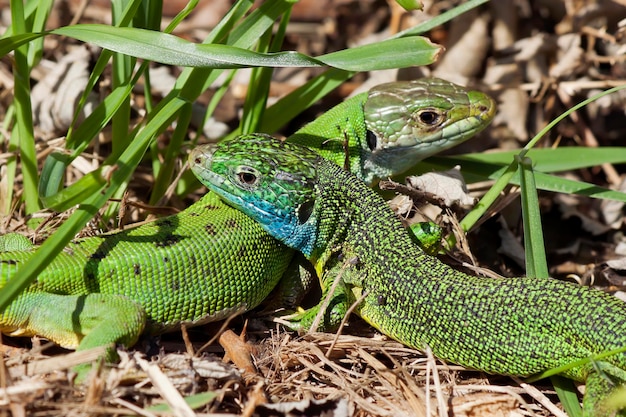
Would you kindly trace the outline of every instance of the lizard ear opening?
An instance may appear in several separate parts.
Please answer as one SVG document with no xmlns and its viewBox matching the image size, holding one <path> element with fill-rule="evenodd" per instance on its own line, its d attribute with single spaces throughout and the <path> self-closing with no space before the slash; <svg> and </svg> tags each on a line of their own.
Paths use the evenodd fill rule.
<svg viewBox="0 0 626 417">
<path fill-rule="evenodd" d="M 378 143 L 378 139 L 375 133 L 368 129 L 366 133 L 366 140 L 368 147 L 370 151 L 374 151 L 374 149 L 376 149 Z"/>
<path fill-rule="evenodd" d="M 296 210 L 296 214 L 300 223 L 303 224 L 308 220 L 313 212 L 314 204 L 315 200 L 308 200 L 298 206 Z"/>
</svg>

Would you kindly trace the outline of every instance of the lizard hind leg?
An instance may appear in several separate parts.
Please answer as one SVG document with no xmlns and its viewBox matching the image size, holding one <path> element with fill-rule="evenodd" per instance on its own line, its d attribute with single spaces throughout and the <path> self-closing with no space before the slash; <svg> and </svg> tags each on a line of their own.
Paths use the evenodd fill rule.
<svg viewBox="0 0 626 417">
<path fill-rule="evenodd" d="M 316 287 L 319 287 L 317 275 L 313 267 L 302 254 L 296 253 L 281 278 L 279 282 L 270 295 L 264 302 L 266 311 L 275 311 L 281 309 L 288 311 L 294 311 L 299 307 L 304 298 L 308 296 Z"/>
<path fill-rule="evenodd" d="M 586 389 L 583 404 L 583 417 L 607 417 L 611 416 L 626 417 L 626 409 L 616 410 L 608 404 L 606 400 L 618 389 L 622 389 L 626 387 L 626 371 L 618 367 L 607 362 L 600 361 L 593 364 L 593 368 L 586 380 Z"/>
<path fill-rule="evenodd" d="M 293 330 L 302 331 L 318 331 L 329 332 L 334 331 L 338 328 L 346 314 L 350 306 L 351 295 L 342 275 L 345 271 L 341 269 L 341 265 L 337 265 L 325 272 L 321 280 L 322 296 L 318 304 L 306 310 L 301 311 L 290 318 L 288 327 Z"/>
<path fill-rule="evenodd" d="M 0 316 L 0 331 L 15 336 L 26 336 L 39 335 L 48 339 L 63 347 L 71 349 L 84 350 L 101 346 L 107 346 L 104 358 L 107 362 L 117 361 L 117 354 L 114 347 L 115 342 L 129 347 L 135 343 L 145 326 L 146 319 L 144 310 L 141 306 L 128 298 L 120 295 L 111 295 L 98 293 L 83 295 L 65 295 L 42 292 L 27 292 L 17 297 Z M 80 366 L 77 370 L 80 379 L 85 376 L 87 368 Z"/>
</svg>

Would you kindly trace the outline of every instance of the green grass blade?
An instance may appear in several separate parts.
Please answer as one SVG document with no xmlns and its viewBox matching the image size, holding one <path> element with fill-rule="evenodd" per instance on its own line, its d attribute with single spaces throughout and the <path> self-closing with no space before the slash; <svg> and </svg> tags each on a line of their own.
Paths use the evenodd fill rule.
<svg viewBox="0 0 626 417">
<path fill-rule="evenodd" d="M 264 54 L 233 46 L 218 44 L 196 44 L 166 33 L 136 28 L 125 28 L 94 24 L 85 24 L 56 29 L 49 33 L 72 37 L 84 42 L 88 42 L 109 50 L 139 58 L 172 65 L 221 69 L 264 66 L 271 67 L 317 67 L 328 66 L 349 71 L 357 71 L 399 68 L 430 63 L 442 50 L 426 38 L 416 37 L 393 39 L 331 53 L 315 58 L 291 51 Z"/>
<path fill-rule="evenodd" d="M 53 0 L 39 0 L 36 9 L 32 26 L 29 29 L 30 32 L 40 32 L 44 30 L 47 21 L 54 2 Z M 43 53 L 43 38 L 38 38 L 29 45 L 29 48 L 27 60 L 29 68 L 33 68 L 40 60 Z"/>
<path fill-rule="evenodd" d="M 459 223 L 464 231 L 468 230 L 480 219 L 493 203 L 511 180 L 516 169 L 513 169 L 517 162 L 513 161 L 509 167 L 496 182 L 492 187 L 479 202 L 475 208 Z M 559 122 L 569 115 L 573 112 L 600 98 L 626 88 L 626 85 L 622 85 L 607 90 L 579 103 L 568 110 L 555 119 L 543 129 L 520 151 L 519 155 L 522 159 L 530 149 Z"/>
<path fill-rule="evenodd" d="M 95 134 L 85 138 L 84 136 L 76 135 L 76 140 L 74 134 L 78 118 L 87 101 L 90 94 L 95 87 L 100 77 L 107 67 L 109 59 L 114 55 L 111 51 L 103 50 L 99 56 L 90 75 L 87 83 L 75 110 L 73 120 L 66 136 L 66 149 L 75 149 L 77 145 L 76 142 L 87 141 L 88 144 L 95 135 Z M 105 97 L 105 101 L 109 97 Z M 101 102 L 100 106 L 104 104 Z M 95 111 L 97 114 L 98 110 Z"/>
<path fill-rule="evenodd" d="M 66 168 L 71 163 L 71 157 L 65 153 L 56 151 L 58 152 L 53 152 L 45 159 L 42 169 L 38 189 L 42 203 L 45 208 L 51 208 L 51 202 L 46 199 L 58 193 L 63 183 Z"/>
<path fill-rule="evenodd" d="M 22 167 L 23 183 L 23 195 L 27 213 L 33 213 L 40 209 L 39 199 L 37 189 L 38 177 L 34 133 L 30 95 L 30 69 L 28 62 L 29 46 L 22 43 L 14 52 L 14 99 L 16 122 L 13 134 L 17 134 L 19 141 L 19 150 Z M 23 4 L 21 0 L 11 0 L 11 14 L 13 25 L 13 30 L 17 33 L 22 33 L 26 31 L 24 16 Z"/>
<path fill-rule="evenodd" d="M 20 33 L 0 39 L 0 57 L 4 57 L 11 52 L 17 49 L 21 46 L 31 41 L 45 36 L 45 33 Z"/>
<path fill-rule="evenodd" d="M 159 170 L 155 173 L 156 177 L 153 189 L 150 196 L 149 204 L 154 205 L 161 199 L 171 184 L 172 178 L 175 168 L 179 162 L 179 154 L 183 144 L 184 140 L 187 136 L 188 128 L 192 115 L 192 105 L 189 103 L 179 111 L 176 127 L 172 135 Z"/>
<path fill-rule="evenodd" d="M 7 146 L 7 150 L 10 155 L 7 159 L 6 162 L 4 174 L 4 181 L 0 181 L 0 196 L 4 196 L 4 200 L 0 201 L 2 204 L 0 208 L 0 218 L 11 213 L 14 191 L 13 185 L 15 181 L 17 170 L 17 160 L 18 138 L 16 135 L 12 135 L 8 138 L 1 134 L 0 139 L 8 142 Z M 11 105 L 7 111 L 5 119 L 2 125 L 4 131 L 9 132 L 15 113 L 15 106 Z"/>
<path fill-rule="evenodd" d="M 524 236 L 524 241 L 526 256 L 526 274 L 530 277 L 534 277 L 538 279 L 549 278 L 549 274 L 547 265 L 543 235 L 539 202 L 533 172 L 532 162 L 530 158 L 518 159 L 518 169 L 520 181 L 521 201 Z"/>
<path fill-rule="evenodd" d="M 265 115 L 261 124 L 257 131 L 261 132 L 272 133 L 278 130 L 302 111 L 325 96 L 352 76 L 353 72 L 346 71 L 341 69 L 332 68 L 314 78 L 282 98 L 277 102 L 265 110 Z M 430 49 L 431 45 L 429 41 L 427 44 L 421 44 L 429 49 L 422 56 L 414 56 L 419 63 L 416 62 L 415 65 L 424 65 L 435 61 L 440 49 Z M 241 129 L 236 129 L 226 137 L 231 138 L 241 133 Z M 379 59 L 388 59 L 386 55 Z"/>
<path fill-rule="evenodd" d="M 134 21 L 141 6 L 143 0 L 112 0 L 111 8 L 113 21 L 114 26 L 123 27 L 127 27 L 132 26 L 133 22 Z"/>
<path fill-rule="evenodd" d="M 596 148 L 578 147 L 568 147 L 533 149 L 529 150 L 526 155 L 533 160 L 534 169 L 543 172 L 558 172 L 574 170 L 584 168 L 594 167 L 605 163 L 616 164 L 626 164 L 626 147 L 600 147 Z M 462 164 L 466 161 L 490 164 L 505 165 L 511 162 L 520 151 L 514 150 L 512 151 L 502 151 L 476 154 L 458 155 L 451 158 Z"/>
<path fill-rule="evenodd" d="M 154 30 L 160 30 L 163 18 L 162 14 L 163 6 L 163 0 L 141 0 L 137 13 L 134 13 L 133 26 Z"/>
<path fill-rule="evenodd" d="M 67 36 L 113 51 L 135 57 L 165 64 L 218 69 L 227 69 L 257 66 L 284 67 L 318 67 L 325 66 L 322 62 L 296 52 L 284 52 L 272 54 L 261 54 L 247 49 L 221 44 L 199 44 L 188 41 L 173 35 L 160 32 L 136 28 L 118 28 L 105 25 L 93 24 L 86 24 L 60 28 L 50 32 L 55 34 Z"/>
<path fill-rule="evenodd" d="M 508 164 L 480 162 L 475 161 L 474 155 L 462 155 L 458 157 L 432 157 L 420 162 L 419 169 L 409 171 L 408 175 L 414 175 L 435 170 L 447 170 L 459 164 L 462 168 L 463 175 L 467 182 L 476 182 L 490 179 L 500 181 L 501 176 L 510 168 Z M 612 190 L 582 181 L 574 180 L 539 171 L 536 167 L 555 167 L 552 163 L 538 161 L 534 166 L 534 175 L 536 186 L 539 190 L 581 195 L 593 198 L 608 199 L 619 201 L 625 201 L 626 193 Z M 518 172 L 509 172 L 505 178 L 508 184 L 519 185 L 520 181 Z M 529 155 L 541 156 L 543 150 L 533 150 Z M 620 148 L 615 159 L 620 160 L 620 153 L 623 154 L 624 148 Z M 590 159 L 595 160 L 594 152 L 590 152 Z M 577 161 L 573 161 L 572 166 L 577 165 Z M 587 148 L 578 148 L 583 152 Z M 477 154 L 476 159 L 482 159 Z M 580 163 L 584 166 L 588 164 Z"/>
<path fill-rule="evenodd" d="M 198 4 L 200 0 L 190 0 L 186 5 L 172 20 L 164 30 L 165 33 L 171 33 L 184 19 L 188 17 Z"/>
<path fill-rule="evenodd" d="M 23 21 L 26 22 L 32 20 L 34 15 L 38 12 L 38 8 L 40 5 L 35 1 L 25 1 L 24 4 L 15 6 L 22 9 L 21 13 L 24 17 Z M 9 37 L 15 35 L 13 24 L 9 25 L 5 31 L 0 36 L 0 38 L 4 38 Z M 11 5 L 12 9 L 13 7 L 12 3 Z M 18 11 L 17 7 L 15 11 Z"/>
<path fill-rule="evenodd" d="M 572 113 L 601 98 L 607 95 L 612 94 L 621 90 L 626 89 L 626 85 L 621 85 L 606 90 L 591 97 L 577 104 L 563 113 L 552 121 L 529 141 L 525 146 L 520 156 L 522 157 L 538 143 L 540 139 L 544 136 L 562 120 L 569 116 Z"/>
<path fill-rule="evenodd" d="M 320 56 L 315 59 L 331 67 L 348 71 L 367 71 L 427 65 L 435 61 L 442 50 L 441 46 L 434 44 L 427 38 L 416 36 L 408 38 L 391 39 L 344 50 Z"/>
<path fill-rule="evenodd" d="M 237 70 L 233 70 L 225 76 L 224 82 L 214 93 L 208 105 L 202 121 L 198 127 L 196 133 L 196 140 L 193 141 L 191 145 L 193 147 L 197 145 L 197 140 L 203 133 L 204 127 L 224 96 L 227 92 L 233 79 L 236 74 Z M 196 177 L 193 174 L 192 177 Z"/>
<path fill-rule="evenodd" d="M 257 131 L 262 119 L 267 104 L 273 68 L 262 68 L 258 67 L 252 69 L 245 100 L 243 106 L 243 114 L 240 121 L 241 131 L 244 133 L 251 133 Z M 263 36 L 259 39 L 257 50 L 261 52 L 266 52 L 270 51 L 270 46 L 273 30 L 273 28 L 267 30 Z"/>
<path fill-rule="evenodd" d="M 3 311 L 10 302 L 21 292 L 27 288 L 36 277 L 49 263 L 47 260 L 51 259 L 67 245 L 75 233 L 81 229 L 96 214 L 98 210 L 96 206 L 85 204 L 72 215 L 68 220 L 63 223 L 55 233 L 48 238 L 44 244 L 39 247 L 32 258 L 40 261 L 26 263 L 19 271 L 19 279 L 9 280 L 0 293 L 0 311 Z"/>
<path fill-rule="evenodd" d="M 253 45 L 269 27 L 273 27 L 275 23 L 287 10 L 291 9 L 298 0 L 276 0 L 268 2 L 264 2 L 261 6 L 254 10 L 244 19 L 236 24 L 220 43 L 245 47 L 249 47 Z M 247 6 L 246 2 L 242 0 L 243 7 Z"/>
<path fill-rule="evenodd" d="M 490 0 L 470 0 L 455 7 L 427 21 L 413 27 L 397 33 L 391 38 L 395 38 L 419 35 L 429 31 L 436 27 L 441 25 L 465 13 L 470 10 L 488 2 Z"/>
<path fill-rule="evenodd" d="M 238 0 L 212 30 L 202 43 L 208 44 L 211 43 L 227 43 L 229 34 L 241 29 L 242 26 L 249 26 L 247 22 L 258 10 L 253 11 L 248 18 L 244 18 L 254 4 L 254 0 Z M 278 6 L 284 9 L 275 15 L 279 16 L 290 6 L 283 2 L 274 2 L 272 6 Z M 240 32 L 240 36 L 235 38 L 238 43 L 246 44 L 241 35 L 245 35 L 248 31 Z M 268 7 L 268 4 L 263 4 L 259 9 Z"/>
<path fill-rule="evenodd" d="M 549 377 L 554 387 L 561 404 L 569 417 L 582 417 L 582 409 L 579 402 L 576 388 L 573 382 L 569 379 L 557 375 Z"/>
<path fill-rule="evenodd" d="M 423 9 L 423 5 L 420 1 L 416 0 L 396 0 L 397 3 L 406 10 L 409 11 L 417 10 L 421 10 Z"/>
<path fill-rule="evenodd" d="M 218 395 L 216 392 L 204 392 L 184 397 L 184 401 L 193 409 L 199 408 L 208 404 L 212 402 Z M 156 404 L 146 408 L 146 411 L 160 413 L 175 414 L 174 410 L 167 404 Z"/>
<path fill-rule="evenodd" d="M 252 68 L 249 86 L 254 86 L 254 88 L 248 88 L 246 99 L 244 103 L 243 114 L 240 124 L 242 132 L 249 133 L 258 131 L 262 122 L 267 104 L 273 72 L 273 68 L 261 68 Z M 261 38 L 259 42 L 259 51 L 264 52 L 274 52 L 280 50 L 284 39 L 291 14 L 291 9 L 288 9 L 283 15 L 275 35 L 273 27 L 267 30 L 265 34 Z"/>
<path fill-rule="evenodd" d="M 336 69 L 331 69 L 315 77 L 282 98 L 274 104 L 265 110 L 265 115 L 261 124 L 257 131 L 267 133 L 272 133 L 278 130 L 297 115 L 332 91 L 353 75 L 353 73 Z M 241 133 L 240 126 L 227 135 L 224 139 L 227 140 L 233 138 Z"/>
<path fill-rule="evenodd" d="M 71 155 L 56 152 L 49 155 L 45 162 L 38 188 L 43 206 L 49 208 L 55 207 L 56 211 L 63 207 L 69 207 L 75 195 L 82 195 L 82 186 L 76 183 L 66 188 L 63 195 L 56 195 L 62 183 L 65 170 L 74 159 L 87 148 L 90 142 L 110 121 L 119 108 L 125 101 L 131 92 L 133 83 L 114 89 L 94 110 L 73 133 L 68 139 L 66 147 L 73 150 Z M 64 198 L 68 198 L 67 202 Z"/>
<path fill-rule="evenodd" d="M 568 364 L 547 370 L 541 373 L 528 378 L 526 379 L 529 384 L 545 378 L 565 373 L 569 370 L 576 368 L 580 368 L 592 362 L 602 361 L 608 357 L 626 352 L 626 346 L 618 348 L 585 358 L 574 361 Z"/>
<path fill-rule="evenodd" d="M 277 131 L 298 114 L 325 96 L 351 77 L 355 73 L 333 68 L 315 77 L 282 98 L 273 105 L 266 109 L 265 116 L 260 128 L 261 132 L 271 133 Z"/>
<path fill-rule="evenodd" d="M 471 211 L 463 218 L 459 224 L 464 232 L 468 232 L 471 228 L 487 211 L 491 206 L 499 197 L 504 189 L 511 181 L 518 169 L 517 162 L 515 161 L 510 164 L 492 186 L 479 201 Z"/>
<path fill-rule="evenodd" d="M 69 187 L 63 189 L 52 194 L 48 197 L 42 198 L 43 202 L 46 207 L 55 211 L 60 212 L 67 210 L 84 201 L 87 197 L 99 192 L 106 185 L 107 181 L 102 173 L 107 167 L 102 166 L 97 169 L 84 175 Z M 42 173 L 51 176 L 61 176 L 65 171 L 66 166 L 66 161 L 57 161 L 54 157 L 64 156 L 61 154 L 55 154 L 53 158 L 47 159 Z"/>
<path fill-rule="evenodd" d="M 612 190 L 581 181 L 573 180 L 539 172 L 535 172 L 535 179 L 538 188 L 543 190 L 570 194 L 574 194 L 594 198 L 612 200 L 626 202 L 626 193 Z M 514 177 L 510 183 L 519 184 L 519 178 Z"/>
</svg>

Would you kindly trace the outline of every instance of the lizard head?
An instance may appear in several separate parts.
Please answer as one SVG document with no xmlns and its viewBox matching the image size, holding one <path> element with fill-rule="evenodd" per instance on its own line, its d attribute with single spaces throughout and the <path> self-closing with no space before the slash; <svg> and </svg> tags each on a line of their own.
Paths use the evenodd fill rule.
<svg viewBox="0 0 626 417">
<path fill-rule="evenodd" d="M 378 85 L 370 90 L 364 106 L 364 120 L 367 130 L 365 155 L 364 168 L 382 178 L 402 172 L 410 168 L 418 161 L 463 142 L 487 127 L 495 115 L 496 109 L 495 101 L 487 95 L 479 91 L 473 91 L 447 81 L 435 78 L 425 78 L 411 81 L 394 82 Z"/>
<path fill-rule="evenodd" d="M 284 243 L 307 254 L 311 250 L 315 228 L 313 210 L 316 192 L 318 155 L 307 148 L 283 142 L 268 135 L 260 134 L 241 135 L 232 140 L 222 142 L 217 145 L 202 145 L 193 149 L 189 156 L 191 168 L 194 173 L 205 186 L 222 197 L 228 203 L 254 219 L 270 234 Z"/>
</svg>

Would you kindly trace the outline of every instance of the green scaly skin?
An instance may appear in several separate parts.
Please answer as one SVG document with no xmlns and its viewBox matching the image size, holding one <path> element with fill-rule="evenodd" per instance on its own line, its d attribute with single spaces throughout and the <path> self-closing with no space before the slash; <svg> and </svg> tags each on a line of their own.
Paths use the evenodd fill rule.
<svg viewBox="0 0 626 417">
<path fill-rule="evenodd" d="M 118 343 L 128 346 L 133 345 L 144 329 L 153 334 L 177 328 L 183 323 L 191 326 L 221 319 L 256 307 L 278 283 L 294 253 L 266 233 L 256 222 L 226 205 L 212 192 L 182 212 L 139 227 L 116 233 L 76 240 L 54 259 L 37 280 L 0 315 L 0 331 L 14 335 L 41 335 L 62 346 L 81 350 Z M 397 158 L 411 157 L 414 163 L 432 153 L 467 139 L 490 122 L 495 112 L 494 102 L 484 94 L 470 91 L 438 79 L 424 79 L 419 81 L 383 85 L 340 104 L 295 134 L 289 140 L 314 147 L 325 157 L 339 164 L 345 164 L 366 181 L 397 172 L 408 165 L 403 161 L 397 168 L 388 164 Z M 0 289 L 15 276 L 20 267 L 31 259 L 33 250 L 14 250 L 0 254 Z M 384 120 L 379 120 L 379 112 L 391 121 L 410 119 L 413 136 L 400 143 L 394 143 L 385 135 Z M 0 242 L 0 248 L 17 249 L 19 245 L 11 243 L 12 236 L 5 236 Z M 109 347 L 106 360 L 114 360 L 116 351 Z M 396 152 L 399 148 L 405 149 L 406 155 Z"/>
<path fill-rule="evenodd" d="M 354 176 L 306 149 L 262 135 L 248 135 L 225 143 L 195 159 L 195 171 L 206 185 L 229 203 L 259 221 L 266 231 L 304 254 L 314 265 L 327 292 L 331 284 L 337 285 L 330 306 L 359 301 L 356 312 L 378 330 L 408 346 L 422 350 L 427 346 L 441 359 L 490 373 L 526 377 L 626 346 L 626 303 L 600 291 L 552 279 L 519 278 L 499 279 L 475 277 L 455 270 L 419 249 L 382 198 Z M 586 416 L 608 415 L 601 402 L 611 390 L 626 381 L 626 353 L 620 353 L 563 371 L 562 376 L 588 384 L 583 407 Z"/>
</svg>

